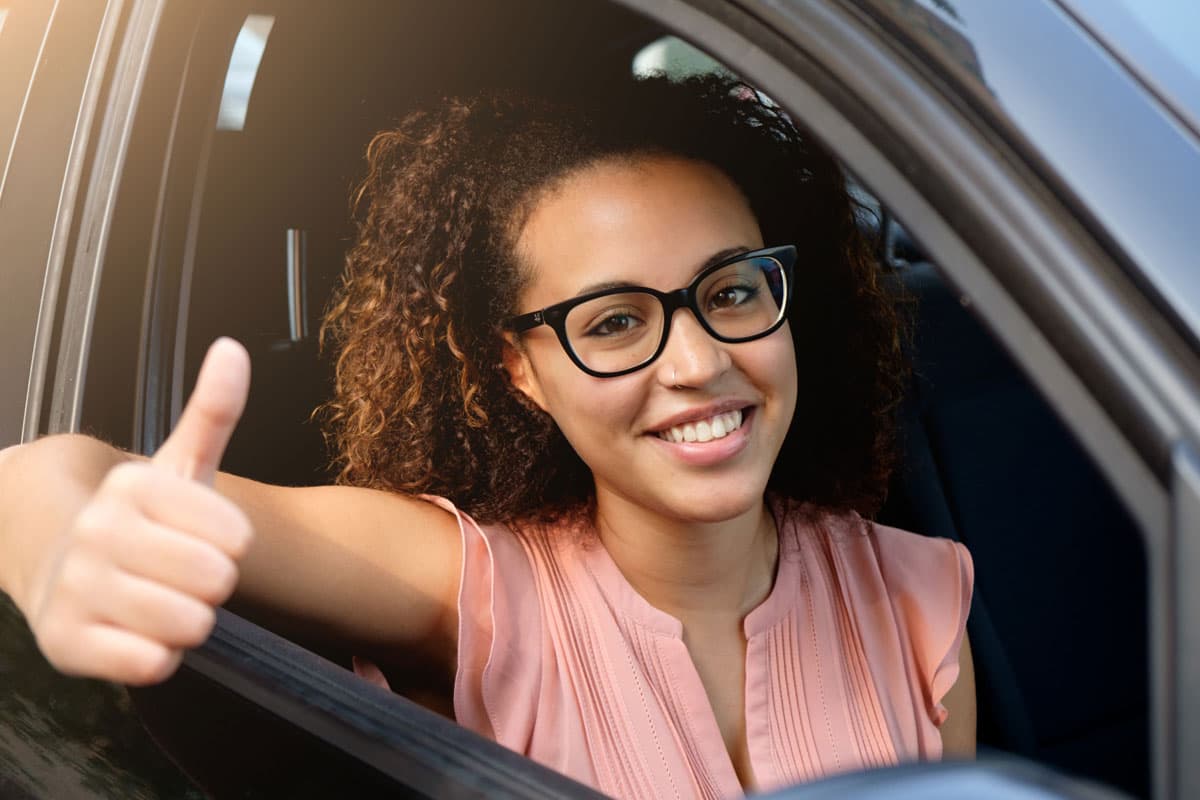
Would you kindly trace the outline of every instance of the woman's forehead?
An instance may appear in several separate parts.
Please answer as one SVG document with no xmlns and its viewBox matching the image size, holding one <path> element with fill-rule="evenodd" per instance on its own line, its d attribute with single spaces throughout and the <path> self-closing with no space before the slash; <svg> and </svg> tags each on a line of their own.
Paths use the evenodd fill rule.
<svg viewBox="0 0 1200 800">
<path fill-rule="evenodd" d="M 535 203 L 517 241 L 518 254 L 530 274 L 522 305 L 534 308 L 573 296 L 602 283 L 634 283 L 667 290 L 686 284 L 697 268 L 716 253 L 736 247 L 755 248 L 763 244 L 758 224 L 742 192 L 724 173 L 707 163 L 673 157 L 649 156 L 636 159 L 609 160 L 580 170 L 564 179 Z"/>
</svg>

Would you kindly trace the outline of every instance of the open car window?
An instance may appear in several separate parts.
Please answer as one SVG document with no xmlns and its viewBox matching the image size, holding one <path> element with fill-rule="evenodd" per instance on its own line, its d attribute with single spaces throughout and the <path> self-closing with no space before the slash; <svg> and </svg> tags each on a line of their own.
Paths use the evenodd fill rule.
<svg viewBox="0 0 1200 800">
<path fill-rule="evenodd" d="M 318 352 L 315 333 L 352 235 L 348 203 L 369 137 L 410 109 L 439 96 L 506 83 L 549 93 L 567 91 L 576 80 L 623 80 L 631 70 L 730 68 L 754 82 L 835 150 L 854 179 L 869 233 L 879 237 L 880 266 L 913 316 L 913 381 L 900 413 L 903 456 L 881 522 L 966 543 L 976 560 L 977 588 L 969 629 L 979 678 L 980 744 L 1143 796 L 1151 791 L 1151 560 L 1142 540 L 1165 522 L 1165 489 L 1098 395 L 1103 381 L 1057 354 L 1069 348 L 1048 338 L 1049 318 L 1029 319 L 1031 288 L 985 277 L 1006 268 L 986 245 L 1013 232 L 976 214 L 956 219 L 932 169 L 919 173 L 919 191 L 895 164 L 924 164 L 925 153 L 902 155 L 911 131 L 880 135 L 878 118 L 819 103 L 818 51 L 788 44 L 789 27 L 824 21 L 833 40 L 863 46 L 864 15 L 832 2 L 828 20 L 798 4 L 774 3 L 771 25 L 679 4 L 658 4 L 653 19 L 618 4 L 530 2 L 514 4 L 208 3 L 202 10 L 166 3 L 147 65 L 96 270 L 99 277 L 76 426 L 134 449 L 153 451 L 176 419 L 210 341 L 228 334 L 248 345 L 256 383 L 223 469 L 260 480 L 291 485 L 328 483 L 330 456 L 310 412 L 330 393 L 331 355 Z M 141 718 L 179 761 L 209 789 L 317 787 L 379 792 L 398 786 L 438 796 L 461 796 L 501 785 L 517 796 L 589 794 L 409 704 L 352 684 L 344 653 L 313 654 L 320 644 L 279 641 L 248 622 L 228 616 L 215 637 L 171 684 L 135 695 Z M 147 743 L 122 693 L 103 688 L 85 726 L 111 724 L 120 752 L 95 773 L 134 794 L 198 792 L 171 765 L 131 766 Z M 47 687 L 27 687 L 14 696 L 49 705 Z M 81 746 L 80 734 L 57 731 L 46 739 Z M 1066 236 L 1087 241 L 1074 222 L 1065 222 Z M 34 793 L 38 785 L 19 777 L 13 785 Z M 1 738 L 11 758 L 30 757 Z M 1070 212 L 1042 198 L 1062 219 Z"/>
</svg>

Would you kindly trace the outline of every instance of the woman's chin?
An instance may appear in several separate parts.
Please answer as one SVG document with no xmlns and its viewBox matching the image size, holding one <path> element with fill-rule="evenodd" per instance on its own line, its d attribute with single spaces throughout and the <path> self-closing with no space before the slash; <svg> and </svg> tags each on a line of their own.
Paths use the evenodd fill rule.
<svg viewBox="0 0 1200 800">
<path fill-rule="evenodd" d="M 619 481 L 597 482 L 598 501 L 606 505 L 606 497 L 622 505 L 632 506 L 663 518 L 685 524 L 715 524 L 733 520 L 761 509 L 771 472 L 756 465 L 745 465 L 739 469 L 724 470 L 722 475 L 677 473 L 665 475 L 657 470 L 649 474 L 632 470 Z"/>
<path fill-rule="evenodd" d="M 749 481 L 740 486 L 721 487 L 701 486 L 691 490 L 678 491 L 679 487 L 668 496 L 661 498 L 660 502 L 669 515 L 683 521 L 705 524 L 719 523 L 737 518 L 760 508 L 764 497 L 765 486 L 748 485 Z"/>
</svg>

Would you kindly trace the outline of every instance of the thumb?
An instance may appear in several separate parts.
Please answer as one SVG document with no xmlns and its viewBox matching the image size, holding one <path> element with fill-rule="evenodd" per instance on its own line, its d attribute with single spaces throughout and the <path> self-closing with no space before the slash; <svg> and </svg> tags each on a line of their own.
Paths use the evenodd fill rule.
<svg viewBox="0 0 1200 800">
<path fill-rule="evenodd" d="M 152 458 L 152 463 L 165 467 L 179 475 L 211 485 L 226 446 L 245 406 L 250 383 L 250 358 L 243 346 L 231 338 L 221 337 L 211 345 L 201 366 L 194 389 L 174 430 Z"/>
</svg>

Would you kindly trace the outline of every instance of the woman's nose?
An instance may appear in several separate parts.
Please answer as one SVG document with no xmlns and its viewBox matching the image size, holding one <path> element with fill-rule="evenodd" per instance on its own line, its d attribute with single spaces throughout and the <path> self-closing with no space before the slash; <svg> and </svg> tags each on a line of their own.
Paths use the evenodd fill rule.
<svg viewBox="0 0 1200 800">
<path fill-rule="evenodd" d="M 683 388 L 687 387 L 698 388 L 706 385 L 729 369 L 732 362 L 727 346 L 712 337 L 700 324 L 689 310 L 682 309 L 673 315 L 664 351 L 658 360 L 658 377 L 660 382 L 669 387 Z"/>
</svg>

